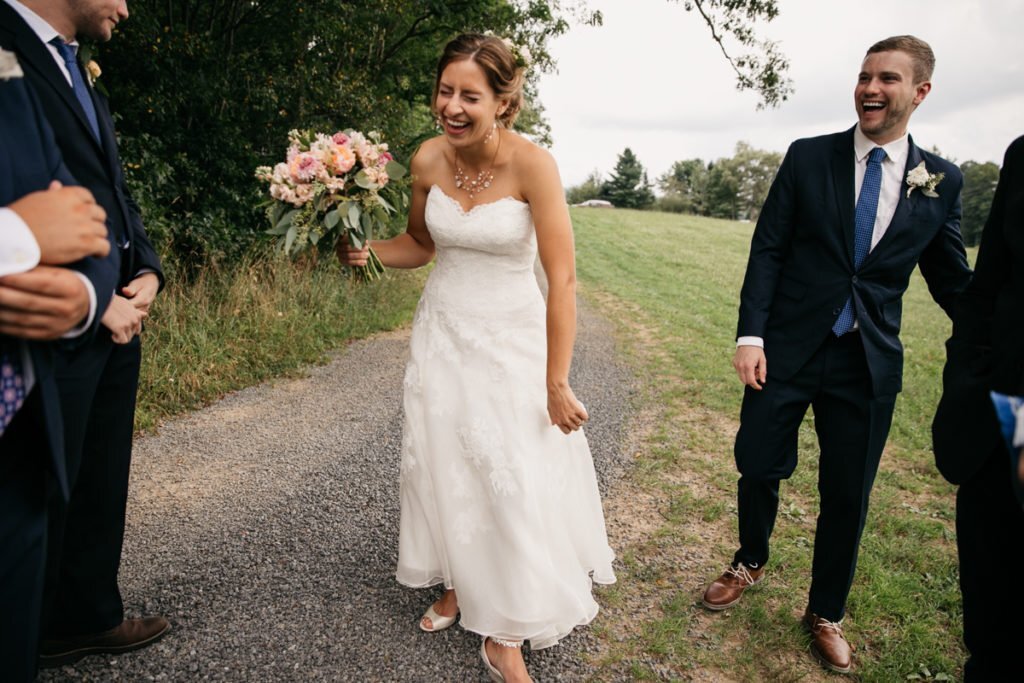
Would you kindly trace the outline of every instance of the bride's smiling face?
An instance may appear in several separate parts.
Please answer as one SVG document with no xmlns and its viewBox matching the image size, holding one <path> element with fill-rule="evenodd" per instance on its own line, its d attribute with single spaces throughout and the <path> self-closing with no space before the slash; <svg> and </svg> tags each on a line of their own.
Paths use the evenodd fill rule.
<svg viewBox="0 0 1024 683">
<path fill-rule="evenodd" d="M 454 145 L 464 147 L 483 141 L 492 130 L 496 119 L 505 110 L 507 103 L 498 98 L 489 84 L 482 68 L 471 59 L 461 59 L 451 63 L 444 68 L 438 83 L 435 108 L 447 139 Z"/>
</svg>

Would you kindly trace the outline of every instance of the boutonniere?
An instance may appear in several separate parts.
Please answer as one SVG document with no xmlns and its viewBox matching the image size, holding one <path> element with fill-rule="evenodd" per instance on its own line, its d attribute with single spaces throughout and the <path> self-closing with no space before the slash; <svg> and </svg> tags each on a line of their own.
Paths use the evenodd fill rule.
<svg viewBox="0 0 1024 683">
<path fill-rule="evenodd" d="M 944 179 L 945 173 L 929 173 L 926 168 L 924 161 L 921 161 L 915 168 L 908 172 L 906 180 L 908 187 L 907 194 L 907 198 L 909 198 L 914 189 L 919 189 L 924 196 L 934 198 L 939 196 L 935 189 L 938 184 Z"/>
<path fill-rule="evenodd" d="M 98 63 L 93 57 L 94 51 L 92 45 L 82 45 L 79 50 L 79 56 L 84 66 L 89 86 L 97 90 L 106 97 L 110 96 L 103 84 L 98 80 L 102 74 L 102 70 Z"/>
<path fill-rule="evenodd" d="M 15 53 L 0 49 L 0 80 L 4 81 L 16 78 L 22 78 L 24 74 L 21 68 Z"/>
</svg>

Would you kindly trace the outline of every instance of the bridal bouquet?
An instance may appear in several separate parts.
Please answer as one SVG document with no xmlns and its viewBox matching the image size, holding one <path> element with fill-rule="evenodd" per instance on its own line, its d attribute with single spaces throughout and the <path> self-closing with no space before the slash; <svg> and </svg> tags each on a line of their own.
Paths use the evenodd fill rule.
<svg viewBox="0 0 1024 683">
<path fill-rule="evenodd" d="M 289 144 L 286 160 L 272 167 L 262 166 L 256 169 L 256 178 L 269 184 L 270 200 L 267 211 L 271 226 L 267 233 L 278 237 L 280 245 L 287 254 L 294 255 L 319 246 L 332 249 L 339 239 L 346 239 L 351 246 L 360 250 L 371 239 L 373 234 L 386 226 L 390 215 L 406 202 L 405 193 L 396 181 L 405 176 L 406 169 L 396 162 L 376 131 L 365 134 L 351 130 L 329 134 L 294 130 L 289 133 Z M 381 262 L 371 249 L 368 265 L 353 268 L 354 275 L 364 281 L 375 280 L 384 272 Z"/>
</svg>

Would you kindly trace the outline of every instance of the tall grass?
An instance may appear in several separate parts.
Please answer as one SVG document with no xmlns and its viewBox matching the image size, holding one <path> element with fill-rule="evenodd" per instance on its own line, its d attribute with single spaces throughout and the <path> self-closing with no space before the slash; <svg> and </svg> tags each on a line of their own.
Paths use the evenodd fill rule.
<svg viewBox="0 0 1024 683">
<path fill-rule="evenodd" d="M 276 255 L 254 255 L 230 266 L 209 265 L 188 281 L 172 278 L 154 305 L 143 336 L 143 360 L 136 424 L 137 430 L 149 430 L 166 417 L 196 409 L 229 392 L 276 376 L 294 373 L 306 365 L 324 360 L 326 353 L 352 339 L 400 326 L 409 320 L 421 289 L 422 273 L 390 270 L 381 281 L 369 284 L 354 283 L 334 262 L 293 262 Z"/>
</svg>

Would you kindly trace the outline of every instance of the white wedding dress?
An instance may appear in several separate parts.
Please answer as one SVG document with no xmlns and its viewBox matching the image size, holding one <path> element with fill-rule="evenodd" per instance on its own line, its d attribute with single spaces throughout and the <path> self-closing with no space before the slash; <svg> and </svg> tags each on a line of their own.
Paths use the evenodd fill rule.
<svg viewBox="0 0 1024 683">
<path fill-rule="evenodd" d="M 405 419 L 401 463 L 401 517 L 397 579 L 411 588 L 442 584 L 457 591 L 462 627 L 479 634 L 510 640 L 529 640 L 533 649 L 545 648 L 596 616 L 598 606 L 591 594 L 592 582 L 611 584 L 615 579 L 591 454 L 582 430 L 566 435 L 550 424 L 546 404 L 546 308 L 534 272 L 536 240 L 529 204 L 507 197 L 466 211 L 436 185 L 428 192 L 425 220 L 436 247 L 436 262 L 417 308 L 412 329 L 411 354 L 404 380 Z"/>
</svg>

